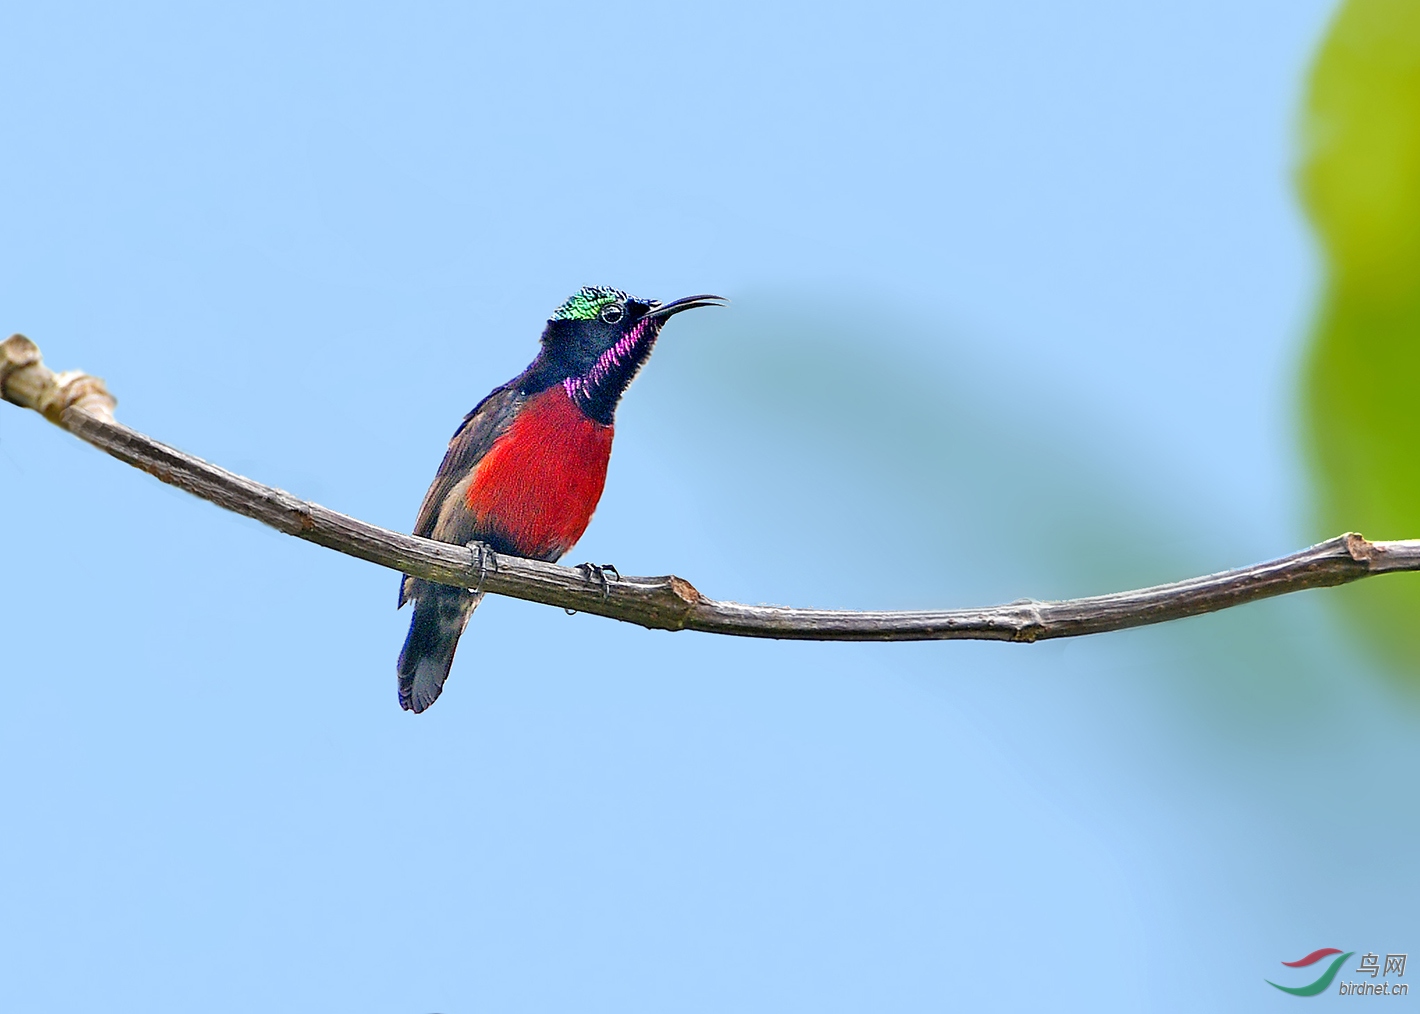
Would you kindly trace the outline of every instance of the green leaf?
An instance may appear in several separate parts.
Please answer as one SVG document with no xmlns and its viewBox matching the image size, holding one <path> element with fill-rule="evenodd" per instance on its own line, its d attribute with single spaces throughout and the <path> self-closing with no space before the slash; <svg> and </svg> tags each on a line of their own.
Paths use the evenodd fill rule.
<svg viewBox="0 0 1420 1014">
<path fill-rule="evenodd" d="M 1304 378 L 1306 435 L 1317 488 L 1319 536 L 1352 530 L 1376 539 L 1420 538 L 1420 5 L 1410 0 L 1352 0 L 1342 6 L 1323 44 L 1312 75 L 1303 122 L 1305 150 L 1300 176 L 1301 195 L 1323 242 L 1328 278 Z M 1420 682 L 1420 581 L 1407 574 L 1364 582 L 1333 595 L 1349 610 L 1364 636 L 1414 682 Z"/>
</svg>

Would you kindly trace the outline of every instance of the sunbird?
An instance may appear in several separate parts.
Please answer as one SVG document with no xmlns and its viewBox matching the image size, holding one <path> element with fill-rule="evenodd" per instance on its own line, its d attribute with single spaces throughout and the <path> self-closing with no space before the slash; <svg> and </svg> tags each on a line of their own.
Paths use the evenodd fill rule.
<svg viewBox="0 0 1420 1014">
<path fill-rule="evenodd" d="M 625 391 L 651 353 L 668 318 L 688 309 L 725 304 L 723 297 L 700 294 L 665 303 L 632 297 L 611 287 L 584 287 L 565 301 L 546 322 L 536 358 L 519 376 L 489 393 L 460 424 L 418 512 L 413 534 L 458 545 L 481 542 L 494 552 L 550 562 L 559 560 L 584 534 L 602 493 L 613 439 L 615 410 Z M 405 576 L 401 582 L 399 605 L 415 602 L 411 625 L 397 664 L 399 704 L 406 710 L 421 713 L 439 697 L 450 670 L 460 636 L 483 593 Z"/>
</svg>

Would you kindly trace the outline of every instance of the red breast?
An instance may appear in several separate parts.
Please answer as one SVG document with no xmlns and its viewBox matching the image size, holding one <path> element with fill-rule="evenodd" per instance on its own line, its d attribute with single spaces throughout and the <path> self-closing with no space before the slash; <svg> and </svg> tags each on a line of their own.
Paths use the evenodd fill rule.
<svg viewBox="0 0 1420 1014">
<path fill-rule="evenodd" d="M 491 447 L 474 471 L 467 493 L 467 504 L 481 530 L 500 533 L 514 545 L 520 555 L 555 561 L 579 539 L 588 525 L 603 490 L 615 427 L 590 420 L 572 401 L 560 383 L 528 399 L 507 431 Z"/>
</svg>

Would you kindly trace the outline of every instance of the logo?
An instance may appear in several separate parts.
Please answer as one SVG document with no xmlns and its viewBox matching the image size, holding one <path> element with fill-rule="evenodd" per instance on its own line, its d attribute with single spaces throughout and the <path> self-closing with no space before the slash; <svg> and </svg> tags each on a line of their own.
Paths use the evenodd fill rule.
<svg viewBox="0 0 1420 1014">
<path fill-rule="evenodd" d="M 1408 983 L 1388 981 L 1392 971 L 1399 980 L 1404 974 L 1408 955 L 1401 953 L 1385 954 L 1383 965 L 1379 953 L 1367 952 L 1360 958 L 1360 965 L 1354 971 L 1364 977 L 1368 975 L 1373 981 L 1379 976 L 1382 981 L 1340 982 L 1337 995 L 1408 995 Z M 1283 965 L 1290 968 L 1303 968 L 1312 966 L 1325 959 L 1337 955 L 1313 982 L 1297 986 L 1286 986 L 1267 980 L 1268 984 L 1279 990 L 1296 996 L 1309 997 L 1318 995 L 1330 987 L 1345 962 L 1354 955 L 1354 951 L 1343 952 L 1336 948 L 1320 948 L 1295 961 L 1282 961 Z"/>
</svg>

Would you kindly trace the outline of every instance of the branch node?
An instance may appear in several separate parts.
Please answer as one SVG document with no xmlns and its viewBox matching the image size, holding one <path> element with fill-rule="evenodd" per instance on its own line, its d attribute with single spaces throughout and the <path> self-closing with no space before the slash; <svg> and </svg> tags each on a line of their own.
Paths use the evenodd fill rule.
<svg viewBox="0 0 1420 1014">
<path fill-rule="evenodd" d="M 40 410 L 50 421 L 58 424 L 67 410 L 74 409 L 108 420 L 113 420 L 116 400 L 108 391 L 103 379 L 78 371 L 67 371 L 54 376 L 54 385 L 51 391 L 47 391 Z"/>
<path fill-rule="evenodd" d="M 1026 599 L 1014 604 L 1020 606 L 1026 617 L 1013 636 L 1012 640 L 1025 643 L 1034 643 L 1046 630 L 1046 624 L 1040 608 L 1040 604 L 1037 600 Z"/>
<path fill-rule="evenodd" d="M 15 334 L 0 344 L 0 396 L 15 404 L 38 411 L 54 424 L 61 425 L 66 410 L 74 408 L 107 421 L 112 421 L 116 400 L 107 390 L 103 381 L 80 371 L 68 371 L 56 374 L 45 367 L 38 347 L 23 335 Z"/>
<path fill-rule="evenodd" d="M 1354 561 L 1370 565 L 1375 562 L 1378 555 L 1377 548 L 1374 544 L 1363 537 L 1360 533 L 1349 532 L 1342 536 L 1348 553 Z"/>
<path fill-rule="evenodd" d="M 705 600 L 703 595 L 689 582 L 672 574 L 667 581 L 673 593 L 689 608 L 693 608 Z"/>
<path fill-rule="evenodd" d="M 0 392 L 3 392 L 11 375 L 22 368 L 41 363 L 42 357 L 37 345 L 22 334 L 14 334 L 0 344 Z M 6 400 L 11 400 L 6 393 Z"/>
</svg>

